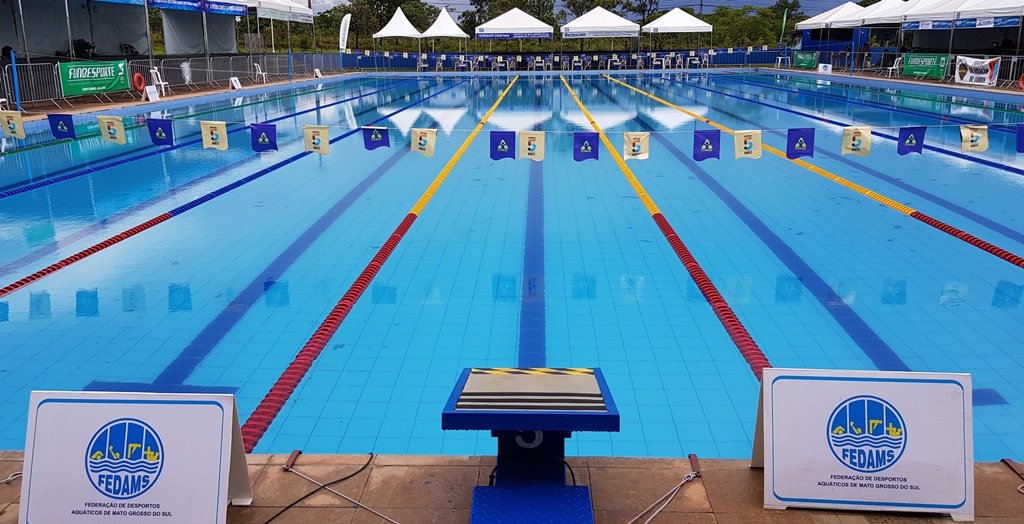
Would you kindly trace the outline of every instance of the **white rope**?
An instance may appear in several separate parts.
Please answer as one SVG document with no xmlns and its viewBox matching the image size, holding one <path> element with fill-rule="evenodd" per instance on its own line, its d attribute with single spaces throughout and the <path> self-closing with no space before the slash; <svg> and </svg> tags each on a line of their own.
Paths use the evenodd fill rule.
<svg viewBox="0 0 1024 524">
<path fill-rule="evenodd" d="M 15 472 L 17 473 L 12 473 L 8 478 L 4 480 L 0 480 L 0 484 L 8 484 L 19 478 L 23 476 L 23 472 Z"/>
<path fill-rule="evenodd" d="M 359 502 L 337 491 L 332 488 L 313 479 L 297 471 L 292 468 L 288 468 L 287 470 L 328 491 L 337 495 L 354 504 L 367 510 L 381 518 L 393 524 L 399 524 L 398 522 Z"/>
<path fill-rule="evenodd" d="M 685 483 L 690 482 L 700 474 L 695 471 L 686 475 L 681 482 L 626 524 L 633 524 L 640 519 L 649 511 L 664 500 L 665 502 L 655 511 L 651 515 L 643 524 L 648 524 L 663 510 L 669 505 Z"/>
</svg>

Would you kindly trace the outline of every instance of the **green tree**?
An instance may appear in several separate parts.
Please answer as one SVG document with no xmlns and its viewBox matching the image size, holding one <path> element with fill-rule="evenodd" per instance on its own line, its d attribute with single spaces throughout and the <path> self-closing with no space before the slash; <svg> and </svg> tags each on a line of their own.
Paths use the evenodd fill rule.
<svg viewBox="0 0 1024 524">
<path fill-rule="evenodd" d="M 623 4 L 624 11 L 638 16 L 637 23 L 644 25 L 656 18 L 654 15 L 659 12 L 660 6 L 660 0 L 626 0 Z"/>
</svg>

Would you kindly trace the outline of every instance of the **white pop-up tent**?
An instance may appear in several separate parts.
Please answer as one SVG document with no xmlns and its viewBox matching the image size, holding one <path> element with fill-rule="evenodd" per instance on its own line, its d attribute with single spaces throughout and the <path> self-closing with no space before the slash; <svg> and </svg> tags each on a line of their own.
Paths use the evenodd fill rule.
<svg viewBox="0 0 1024 524">
<path fill-rule="evenodd" d="M 372 35 L 372 39 L 383 38 L 413 38 L 417 40 L 419 46 L 422 35 L 409 21 L 400 7 L 398 7 L 395 13 L 389 22 L 378 32 Z"/>
<path fill-rule="evenodd" d="M 244 0 L 248 7 L 255 10 L 257 18 L 286 21 L 290 49 L 290 23 L 294 22 L 314 24 L 313 11 L 307 5 L 305 1 L 297 0 Z M 276 51 L 276 46 L 273 25 L 271 23 L 271 52 Z M 257 22 L 257 33 L 260 33 L 260 26 Z"/>
<path fill-rule="evenodd" d="M 864 20 L 873 16 L 877 13 L 885 12 L 905 3 L 905 0 L 882 0 L 879 2 L 871 5 L 865 8 L 861 11 L 851 12 L 843 16 L 838 16 L 834 18 L 829 22 L 831 28 L 852 28 L 865 26 Z"/>
<path fill-rule="evenodd" d="M 958 9 L 958 20 L 984 18 L 1011 17 L 1017 17 L 1024 16 L 1024 0 L 968 0 Z"/>
<path fill-rule="evenodd" d="M 442 8 L 437 18 L 434 22 L 427 30 L 422 33 L 422 38 L 427 38 L 431 39 L 440 38 L 453 38 L 468 39 L 469 35 L 464 32 L 454 21 L 451 17 L 447 9 Z"/>
<path fill-rule="evenodd" d="M 863 25 L 868 26 L 872 25 L 891 24 L 898 24 L 902 23 L 904 14 L 918 4 L 924 2 L 928 2 L 931 0 L 909 0 L 904 2 L 898 2 L 893 4 L 887 9 L 880 9 L 863 18 Z"/>
<path fill-rule="evenodd" d="M 477 39 L 520 39 L 553 38 L 553 27 L 546 24 L 517 8 L 513 9 L 499 16 L 476 27 L 475 32 Z"/>
<path fill-rule="evenodd" d="M 959 7 L 965 3 L 965 0 L 932 0 L 928 2 L 921 2 L 910 8 L 904 13 L 903 22 L 935 21 L 951 21 L 955 18 Z"/>
<path fill-rule="evenodd" d="M 699 33 L 708 32 L 712 32 L 713 28 L 711 24 L 709 24 L 678 8 L 674 8 L 650 23 L 642 26 L 642 32 L 647 33 L 687 33 L 694 32 Z"/>
<path fill-rule="evenodd" d="M 639 37 L 640 26 L 599 6 L 593 9 L 561 27 L 562 38 L 594 38 L 617 37 Z"/>
<path fill-rule="evenodd" d="M 851 16 L 855 16 L 866 8 L 852 2 L 847 2 L 839 6 L 814 17 L 808 19 L 796 24 L 796 30 L 818 29 L 829 28 L 831 20 L 840 20 Z"/>
</svg>

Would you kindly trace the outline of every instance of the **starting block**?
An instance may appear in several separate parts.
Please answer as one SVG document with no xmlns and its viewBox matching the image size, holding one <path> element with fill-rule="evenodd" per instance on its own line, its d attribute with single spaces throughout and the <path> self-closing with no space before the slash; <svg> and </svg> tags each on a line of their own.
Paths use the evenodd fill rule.
<svg viewBox="0 0 1024 524">
<path fill-rule="evenodd" d="M 619 431 L 620 417 L 600 369 L 594 368 L 470 368 L 462 372 L 442 414 L 442 430 L 489 430 L 498 440 L 497 464 L 491 475 L 490 485 L 474 488 L 470 524 L 494 522 L 533 522 L 594 523 L 589 487 L 566 484 L 565 441 L 575 431 Z"/>
</svg>

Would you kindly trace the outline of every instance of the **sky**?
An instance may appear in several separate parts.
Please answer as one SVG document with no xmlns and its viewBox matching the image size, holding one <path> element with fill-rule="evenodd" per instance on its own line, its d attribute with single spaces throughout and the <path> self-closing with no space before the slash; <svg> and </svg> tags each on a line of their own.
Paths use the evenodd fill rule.
<svg viewBox="0 0 1024 524">
<path fill-rule="evenodd" d="M 774 4 L 776 0 L 705 0 L 704 5 L 705 12 L 709 12 L 719 5 L 727 5 L 733 7 L 738 7 L 748 4 L 760 7 L 766 7 Z M 842 4 L 848 0 L 801 0 L 802 10 L 807 14 L 812 16 L 828 10 Z M 687 6 L 699 10 L 699 0 L 662 0 L 660 6 L 664 9 Z M 471 5 L 469 0 L 453 0 L 446 2 L 438 0 L 428 0 L 428 3 L 439 6 L 451 6 L 458 12 L 468 9 Z M 345 0 L 314 0 L 314 7 L 317 13 L 338 4 L 345 3 Z M 556 14 L 561 7 L 562 2 L 556 0 Z"/>
</svg>

